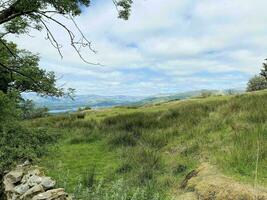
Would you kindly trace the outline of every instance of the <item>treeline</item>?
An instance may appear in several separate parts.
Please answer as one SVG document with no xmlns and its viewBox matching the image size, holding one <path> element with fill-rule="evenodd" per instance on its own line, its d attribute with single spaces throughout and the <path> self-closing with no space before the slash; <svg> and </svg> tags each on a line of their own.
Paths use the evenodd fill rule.
<svg viewBox="0 0 267 200">
<path fill-rule="evenodd" d="M 262 90 L 267 89 L 267 63 L 263 63 L 263 67 L 261 71 L 258 75 L 256 75 L 249 80 L 247 86 L 247 90 L 248 92 Z"/>
</svg>

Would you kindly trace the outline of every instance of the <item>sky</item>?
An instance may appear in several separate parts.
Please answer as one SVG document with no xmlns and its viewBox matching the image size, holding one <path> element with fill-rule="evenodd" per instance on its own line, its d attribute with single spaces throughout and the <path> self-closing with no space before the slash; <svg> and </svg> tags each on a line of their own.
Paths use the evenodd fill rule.
<svg viewBox="0 0 267 200">
<path fill-rule="evenodd" d="M 62 44 L 63 60 L 45 38 L 45 32 L 31 32 L 32 37 L 26 36 L 28 35 L 10 38 L 19 44 L 19 47 L 27 49 L 40 55 L 40 67 L 50 71 L 54 71 L 59 78 L 58 84 L 77 89 L 75 94 L 120 95 L 145 96 L 151 95 L 173 93 L 204 89 L 214 89 L 245 88 L 248 80 L 254 75 L 259 73 L 262 63 L 267 56 L 267 33 L 266 24 L 267 14 L 266 10 L 267 1 L 261 0 L 134 0 L 131 17 L 127 22 L 117 18 L 117 12 L 111 0 L 92 0 L 91 7 L 83 9 L 83 14 L 75 19 L 77 23 L 86 37 L 92 42 L 93 48 L 97 50 L 97 55 L 86 49 L 82 51 L 83 57 L 92 62 L 100 62 L 101 66 L 88 65 L 82 61 L 72 48 L 67 34 L 57 25 L 50 23 L 50 27 L 58 41 Z M 69 21 L 61 19 L 67 26 L 73 29 L 76 34 L 74 25 Z"/>
</svg>

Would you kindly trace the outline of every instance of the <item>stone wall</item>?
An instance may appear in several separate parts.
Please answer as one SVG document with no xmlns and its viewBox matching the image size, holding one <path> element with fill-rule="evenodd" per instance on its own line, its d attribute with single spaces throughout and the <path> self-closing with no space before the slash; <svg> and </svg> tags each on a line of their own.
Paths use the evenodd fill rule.
<svg viewBox="0 0 267 200">
<path fill-rule="evenodd" d="M 65 192 L 63 188 L 55 188 L 56 182 L 49 177 L 45 176 L 43 172 L 40 168 L 36 166 L 32 166 L 27 163 L 22 164 L 24 165 L 19 165 L 13 170 L 9 172 L 5 175 L 3 180 L 4 190 L 4 195 L 7 200 L 71 200 L 72 198 Z"/>
</svg>

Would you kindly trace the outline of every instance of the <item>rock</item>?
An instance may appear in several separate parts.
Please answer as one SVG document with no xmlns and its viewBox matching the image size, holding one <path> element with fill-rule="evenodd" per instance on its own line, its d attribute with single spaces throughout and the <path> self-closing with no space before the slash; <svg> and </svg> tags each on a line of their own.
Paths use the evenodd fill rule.
<svg viewBox="0 0 267 200">
<path fill-rule="evenodd" d="M 19 199 L 19 195 L 14 193 L 10 194 L 10 196 L 6 199 L 9 200 L 18 200 Z"/>
<path fill-rule="evenodd" d="M 41 183 L 41 184 L 45 190 L 50 189 L 54 187 L 56 183 L 57 182 L 53 180 L 49 177 L 43 177 Z"/>
<path fill-rule="evenodd" d="M 23 170 L 21 169 L 16 169 L 18 170 L 11 171 L 7 174 L 5 175 L 5 179 L 9 182 L 14 184 L 20 181 L 21 181 L 21 180 L 23 176 Z"/>
<path fill-rule="evenodd" d="M 32 200 L 71 200 L 70 196 L 69 198 L 68 196 L 67 192 L 66 194 L 63 188 L 59 188 L 59 189 L 50 190 L 43 193 L 41 193 L 33 197 Z"/>
<path fill-rule="evenodd" d="M 28 172 L 22 179 L 21 182 L 23 183 L 27 183 L 32 176 L 40 176 L 38 177 L 43 176 L 43 173 L 38 169 L 34 169 L 29 171 Z"/>
<path fill-rule="evenodd" d="M 26 160 L 23 164 L 19 165 L 18 166 L 18 167 L 22 167 L 29 166 L 31 164 L 29 160 Z"/>
<path fill-rule="evenodd" d="M 4 186 L 4 191 L 7 192 L 13 192 L 14 190 L 14 186 L 15 188 L 14 184 L 9 181 L 9 179 L 5 179 L 5 177 L 3 182 Z"/>
<path fill-rule="evenodd" d="M 42 177 L 35 175 L 29 177 L 27 182 L 26 183 L 31 187 L 38 185 L 42 182 Z"/>
<path fill-rule="evenodd" d="M 19 194 L 21 195 L 25 193 L 25 192 L 29 190 L 29 185 L 27 184 L 21 184 L 23 185 L 19 185 L 14 188 L 14 191 Z"/>
<path fill-rule="evenodd" d="M 33 200 L 31 199 L 40 200 L 71 200 L 72 198 L 61 188 L 57 189 L 53 189 L 57 183 L 50 177 L 46 177 L 42 171 L 36 166 L 32 167 L 27 165 L 30 163 L 25 163 L 16 167 L 16 169 L 11 171 L 4 176 L 3 184 L 4 188 L 4 195 L 6 200 Z M 1 200 L 3 199 L 0 197 Z"/>
<path fill-rule="evenodd" d="M 41 185 L 37 185 L 31 188 L 23 194 L 20 198 L 22 200 L 29 200 L 34 196 L 40 193 L 43 193 L 44 191 L 43 187 Z"/>
</svg>

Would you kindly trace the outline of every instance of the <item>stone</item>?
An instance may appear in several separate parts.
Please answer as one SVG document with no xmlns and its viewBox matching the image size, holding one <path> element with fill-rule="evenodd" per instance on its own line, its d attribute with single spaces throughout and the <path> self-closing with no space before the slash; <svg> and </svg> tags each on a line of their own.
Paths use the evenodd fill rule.
<svg viewBox="0 0 267 200">
<path fill-rule="evenodd" d="M 42 171 L 36 166 L 32 167 L 27 165 L 30 163 L 25 163 L 16 167 L 16 169 L 11 171 L 5 175 L 3 181 L 4 190 L 4 195 L 6 200 L 34 200 L 32 199 L 39 200 L 71 200 L 72 198 L 65 192 L 63 188 L 53 189 L 57 182 L 50 177 L 46 177 Z"/>
<path fill-rule="evenodd" d="M 33 197 L 32 200 L 71 200 L 70 196 L 69 198 L 68 196 L 67 192 L 66 194 L 63 188 L 57 188 L 59 189 L 49 190 L 43 193 L 41 193 Z"/>
<path fill-rule="evenodd" d="M 16 169 L 18 170 L 11 171 L 7 174 L 5 175 L 5 179 L 9 181 L 9 182 L 14 184 L 20 181 L 21 181 L 21 180 L 23 176 L 23 170 L 21 169 Z"/>
<path fill-rule="evenodd" d="M 20 195 L 24 194 L 25 192 L 29 190 L 29 185 L 27 184 L 21 184 L 23 185 L 19 185 L 14 188 L 14 191 Z"/>
<path fill-rule="evenodd" d="M 5 191 L 6 192 L 13 192 L 14 191 L 14 187 L 15 187 L 13 183 L 8 180 L 10 179 L 5 179 L 5 177 L 3 182 Z"/>
<path fill-rule="evenodd" d="M 27 182 L 26 183 L 31 187 L 38 185 L 42 182 L 42 177 L 35 175 L 33 175 L 29 177 Z"/>
<path fill-rule="evenodd" d="M 38 169 L 34 169 L 29 171 L 28 171 L 26 175 L 22 178 L 21 182 L 25 184 L 26 183 L 30 180 L 29 179 L 33 180 L 34 182 L 34 178 L 35 180 L 37 175 L 38 177 L 43 176 L 43 173 Z M 36 177 L 31 179 L 31 177 L 32 177 L 34 176 Z M 36 185 L 35 183 L 34 185 Z"/>
<path fill-rule="evenodd" d="M 43 187 L 41 185 L 37 185 L 31 188 L 23 194 L 20 198 L 22 200 L 28 200 L 32 198 L 34 196 L 40 193 L 43 193 L 44 191 Z"/>
<path fill-rule="evenodd" d="M 49 177 L 42 177 L 41 185 L 42 185 L 45 190 L 49 189 L 54 188 L 54 187 L 56 183 L 57 182 L 53 180 Z"/>
<path fill-rule="evenodd" d="M 31 164 L 29 160 L 26 160 L 23 164 L 19 165 L 18 166 L 18 167 L 22 167 L 29 166 Z"/>
</svg>

